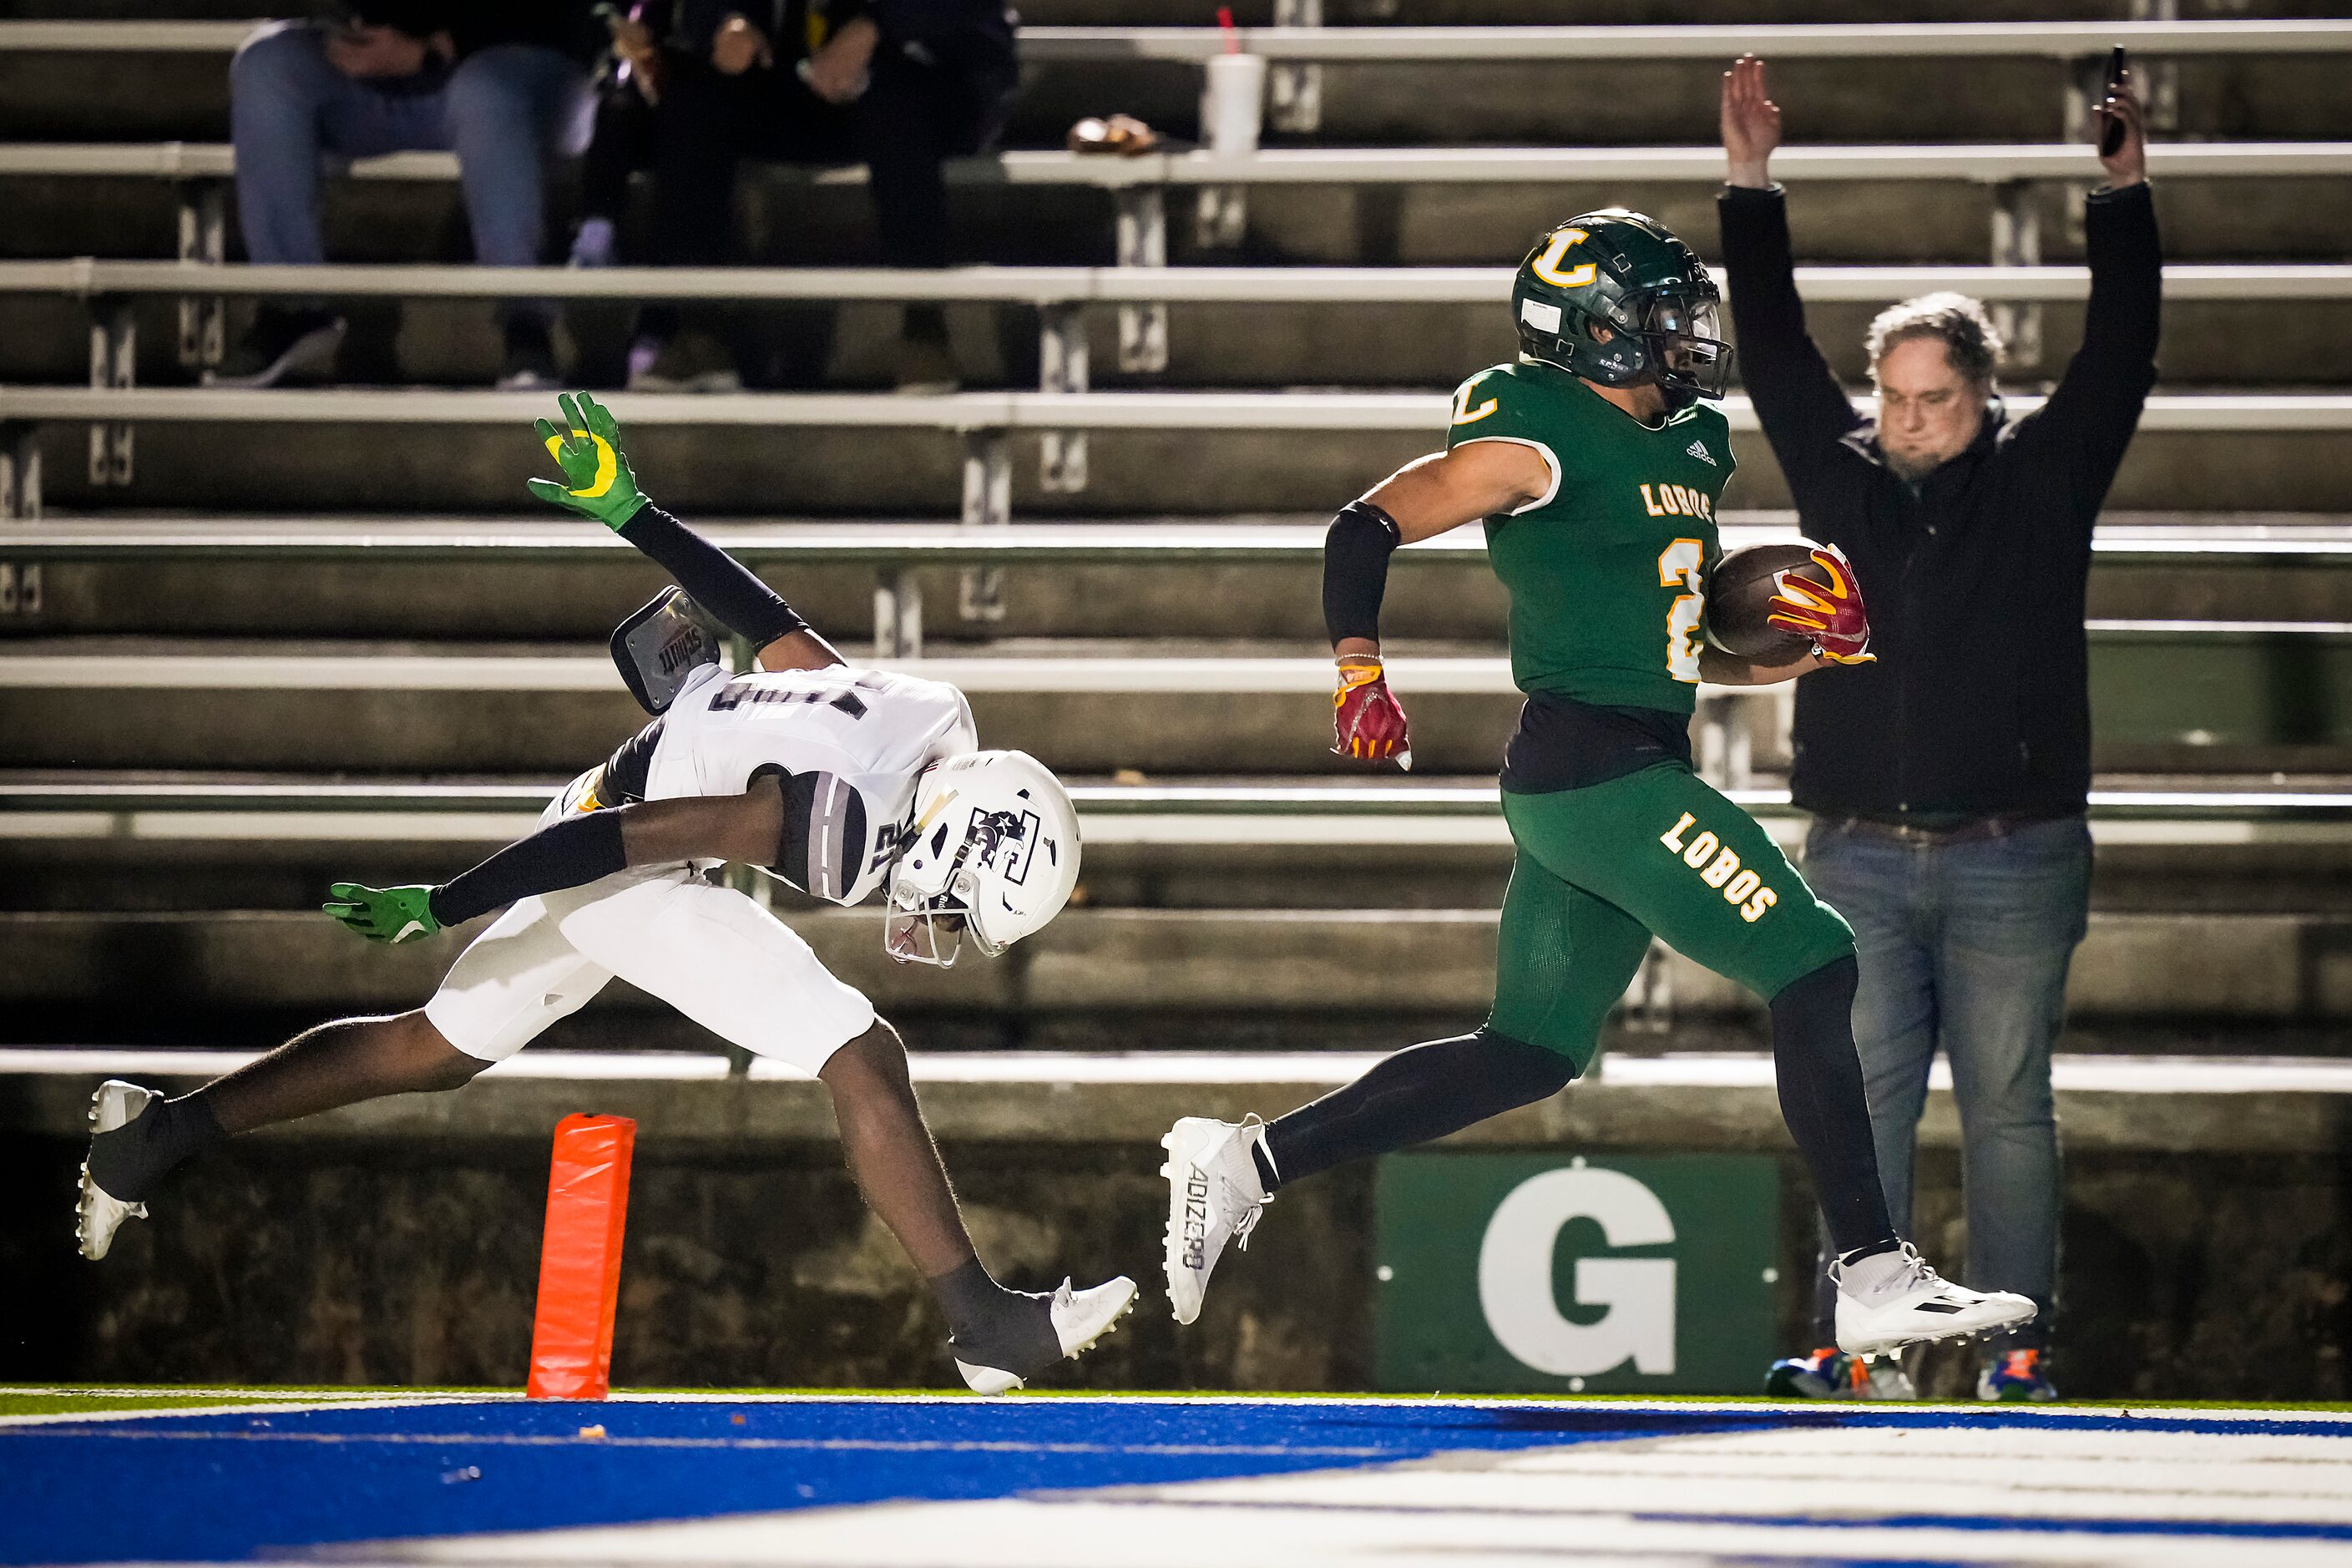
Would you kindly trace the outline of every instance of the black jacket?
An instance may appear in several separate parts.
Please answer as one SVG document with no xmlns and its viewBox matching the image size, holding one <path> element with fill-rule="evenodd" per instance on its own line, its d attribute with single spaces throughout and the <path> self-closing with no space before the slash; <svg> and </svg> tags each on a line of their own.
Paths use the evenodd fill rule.
<svg viewBox="0 0 2352 1568">
<path fill-rule="evenodd" d="M 451 35 L 459 59 L 485 47 L 507 44 L 528 44 L 553 48 L 585 63 L 602 53 L 607 35 L 588 0 L 338 0 L 326 8 L 331 19 L 393 26 L 419 39 L 445 30 Z"/>
<path fill-rule="evenodd" d="M 1727 188 L 1718 201 L 1723 246 L 1744 379 L 1809 536 L 1838 544 L 1851 556 L 1870 612 L 1876 663 L 1815 672 L 1798 685 L 1792 789 L 1798 805 L 1817 813 L 1879 817 L 2069 814 L 2083 811 L 2091 776 L 2084 598 L 2093 525 L 2155 381 L 2161 284 L 2160 249 L 2151 195 L 2146 184 L 2090 196 L 2085 225 L 2092 286 L 2082 346 L 2042 410 L 2011 419 L 1995 401 L 1974 444 L 1914 488 L 1884 465 L 1874 425 L 1852 405 L 1807 333 L 1796 286 L 1781 191 Z"/>
<path fill-rule="evenodd" d="M 1016 16 L 1002 0 L 681 0 L 677 8 L 676 37 L 679 46 L 693 53 L 707 53 L 720 25 L 730 13 L 741 13 L 769 36 L 782 61 L 806 55 L 811 9 L 819 15 L 824 34 L 835 32 L 856 16 L 871 16 L 882 36 L 883 47 L 909 55 L 919 63 L 940 67 L 961 76 L 983 75 L 992 81 L 1003 79 L 1007 91 L 1017 82 Z"/>
</svg>

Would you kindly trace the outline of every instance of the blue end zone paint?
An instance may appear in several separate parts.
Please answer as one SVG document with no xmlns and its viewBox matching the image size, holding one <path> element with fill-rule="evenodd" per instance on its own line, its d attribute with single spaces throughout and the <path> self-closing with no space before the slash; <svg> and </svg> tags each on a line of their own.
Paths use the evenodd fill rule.
<svg viewBox="0 0 2352 1568">
<path fill-rule="evenodd" d="M 1498 1451 L 1665 1436 L 1832 1426 L 2036 1426 L 2121 1432 L 2246 1433 L 2352 1438 L 2352 1422 L 2322 1418 L 2170 1417 L 2091 1412 L 1345 1401 L 1009 1400 L 949 1399 L 471 1404 L 176 1415 L 0 1426 L 0 1563 L 231 1560 L 309 1546 L 376 1539 L 637 1522 L 902 1500 L 971 1500 L 1039 1490 L 1263 1476 L 1423 1458 L 1452 1451 Z M 1927 1516 L 1874 1521 L 1912 1528 L 2083 1529 L 2277 1539 L 2347 1539 L 2352 1532 L 2326 1526 L 2202 1527 L 2187 1521 L 2072 1521 Z M 1809 1517 L 1742 1518 L 1748 1525 L 1832 1523 Z M 584 1425 L 604 1426 L 604 1439 L 579 1437 Z"/>
<path fill-rule="evenodd" d="M 0 1489 L 11 1494 L 0 1562 L 226 1561 L 291 1547 L 398 1537 L 635 1522 L 887 1500 L 991 1499 L 1038 1489 L 1162 1483 L 1283 1473 L 1425 1458 L 1455 1449 L 1507 1449 L 1793 1425 L 1788 1415 L 1465 1405 L 942 1400 L 772 1403 L 501 1403 L 250 1415 L 223 1414 L 0 1428 Z M 603 1441 L 577 1436 L 591 1423 L 606 1428 Z"/>
</svg>

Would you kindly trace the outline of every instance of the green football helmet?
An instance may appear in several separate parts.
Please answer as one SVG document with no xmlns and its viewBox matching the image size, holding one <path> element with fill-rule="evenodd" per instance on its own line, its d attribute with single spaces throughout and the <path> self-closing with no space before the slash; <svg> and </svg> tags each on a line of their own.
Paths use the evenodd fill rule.
<svg viewBox="0 0 2352 1568">
<path fill-rule="evenodd" d="M 1655 220 L 1621 207 L 1581 214 L 1542 236 L 1518 267 L 1511 303 L 1523 354 L 1603 385 L 1622 386 L 1654 381 L 1675 410 L 1704 397 L 1720 397 L 1727 384 L 1733 350 L 1721 340 L 1717 313 L 1721 293 L 1698 255 Z M 1595 328 L 1606 328 L 1609 341 L 1601 342 Z"/>
</svg>

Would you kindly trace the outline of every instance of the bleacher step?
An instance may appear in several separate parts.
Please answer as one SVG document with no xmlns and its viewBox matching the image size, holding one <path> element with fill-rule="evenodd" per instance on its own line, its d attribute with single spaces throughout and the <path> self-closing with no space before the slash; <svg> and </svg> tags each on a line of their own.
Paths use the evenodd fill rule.
<svg viewBox="0 0 2352 1568">
<path fill-rule="evenodd" d="M 1337 996 L 1357 1011 L 1456 1011 L 1474 1020 L 1491 1002 L 1496 915 L 1489 910 L 1119 910 L 1074 909 L 999 963 L 969 961 L 943 973 L 893 966 L 881 951 L 879 915 L 871 910 L 795 910 L 788 917 L 831 968 L 896 1014 L 1327 1013 Z M 0 1003 L 22 1016 L 131 1019 L 154 1013 L 167 992 L 175 1013 L 394 1009 L 419 1004 L 456 953 L 460 932 L 385 949 L 362 942 L 318 914 L 272 911 L 156 913 L 0 913 Z M 2289 1023 L 2352 1018 L 2352 917 L 2312 914 L 2100 914 L 2074 961 L 2068 997 L 2077 1018 Z M 1733 984 L 1677 957 L 1667 975 L 1676 1016 L 1749 1016 L 1759 1004 Z M 645 999 L 616 985 L 596 1005 L 644 1006 Z M 148 977 L 142 995 L 123 994 L 124 973 Z"/>
</svg>

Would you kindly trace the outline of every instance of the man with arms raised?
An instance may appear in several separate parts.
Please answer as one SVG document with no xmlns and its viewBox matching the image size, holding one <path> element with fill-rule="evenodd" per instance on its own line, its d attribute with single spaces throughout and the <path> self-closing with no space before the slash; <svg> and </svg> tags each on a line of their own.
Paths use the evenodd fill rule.
<svg viewBox="0 0 2352 1568">
<path fill-rule="evenodd" d="M 2040 1313 L 1991 1345 L 1979 1371 L 1980 1398 L 2053 1398 L 2043 1354 L 2055 1296 L 2061 1190 L 2050 1068 L 2071 955 L 2085 931 L 2092 852 L 2084 813 L 2091 770 L 2084 604 L 2094 523 L 2155 381 L 2162 268 L 2138 101 L 2121 79 L 2095 119 L 2117 133 L 2102 157 L 2110 184 L 2088 197 L 2084 218 L 2092 285 L 2081 348 L 2042 409 L 2011 417 L 1992 392 L 2000 345 L 1979 302 L 1951 293 L 1896 304 L 1873 322 L 1867 343 L 1880 401 L 1875 420 L 1852 404 L 1809 336 L 1794 281 L 1783 194 L 1768 174 L 1780 127 L 1759 60 L 1743 58 L 1725 78 L 1721 114 L 1729 179 L 1719 203 L 1724 248 L 1747 384 L 1808 534 L 1844 548 L 1874 591 L 1881 661 L 1804 683 L 1795 700 L 1793 798 L 1816 817 L 1803 856 L 1807 877 L 1852 921 L 1860 954 L 1855 1027 L 1890 1212 L 1909 1220 L 1915 1138 L 1935 1053 L 1948 1056 L 1962 1124 L 1969 1279 L 2032 1299 Z M 1898 1371 L 1871 1375 L 1832 1350 L 1825 1310 L 1814 1353 L 1776 1365 L 1771 1384 L 1789 1394 L 1906 1395 Z"/>
</svg>

